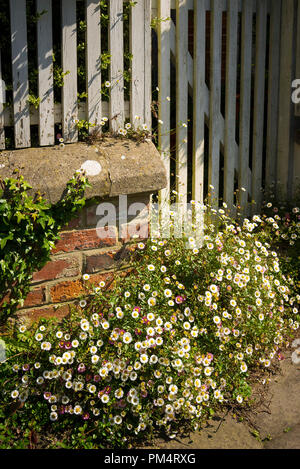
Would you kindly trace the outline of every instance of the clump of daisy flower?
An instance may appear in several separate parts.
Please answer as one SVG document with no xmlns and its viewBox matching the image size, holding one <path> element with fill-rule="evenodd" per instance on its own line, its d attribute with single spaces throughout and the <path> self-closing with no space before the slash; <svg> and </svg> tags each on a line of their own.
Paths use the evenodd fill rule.
<svg viewBox="0 0 300 469">
<path fill-rule="evenodd" d="M 10 358 L 10 377 L 4 390 L 6 401 L 15 402 L 21 399 L 25 408 L 38 400 L 45 407 L 49 424 L 82 426 L 96 435 L 95 439 L 110 442 L 114 436 L 117 445 L 121 445 L 130 434 L 137 438 L 149 437 L 159 430 L 173 436 L 178 432 L 182 421 L 192 429 L 196 428 L 211 415 L 211 411 L 221 409 L 224 404 L 246 405 L 251 395 L 250 375 L 254 369 L 268 374 L 273 362 L 282 358 L 281 349 L 286 345 L 287 339 L 299 329 L 298 298 L 295 293 L 293 281 L 282 273 L 278 254 L 258 230 L 259 222 L 255 217 L 246 220 L 240 225 L 231 220 L 222 209 L 219 222 L 206 224 L 201 245 L 196 248 L 192 238 L 150 239 L 138 244 L 131 260 L 131 269 L 127 276 L 116 276 L 112 288 L 96 287 L 72 309 L 70 316 L 57 324 L 48 321 L 17 332 L 28 345 L 25 352 Z"/>
</svg>

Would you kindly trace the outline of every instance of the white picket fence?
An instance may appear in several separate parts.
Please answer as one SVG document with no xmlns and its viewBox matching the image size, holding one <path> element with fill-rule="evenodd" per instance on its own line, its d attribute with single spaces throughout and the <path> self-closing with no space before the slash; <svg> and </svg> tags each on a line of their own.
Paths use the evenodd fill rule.
<svg viewBox="0 0 300 469">
<path fill-rule="evenodd" d="M 193 140 L 192 173 L 192 200 L 204 202 L 205 126 L 207 124 L 209 137 L 208 186 L 213 186 L 211 202 L 215 206 L 219 197 L 220 175 L 220 151 L 224 156 L 224 180 L 223 199 L 231 210 L 235 210 L 234 201 L 235 178 L 239 191 L 238 203 L 245 208 L 248 200 L 254 199 L 259 203 L 261 198 L 263 141 L 266 140 L 266 178 L 269 183 L 275 175 L 273 167 L 276 159 L 278 109 L 281 1 L 223 0 L 157 0 L 157 12 L 159 17 L 170 18 L 172 9 L 176 8 L 176 27 L 172 19 L 159 23 L 159 62 L 160 118 L 163 123 L 160 128 L 160 146 L 169 172 L 170 138 L 170 102 L 165 98 L 170 95 L 169 64 L 172 58 L 176 68 L 177 93 L 176 98 L 176 147 L 177 191 L 181 193 L 181 199 L 185 204 L 188 194 L 188 128 L 181 123 L 187 123 L 189 93 L 193 100 L 193 128 L 190 136 Z M 266 61 L 266 35 L 268 16 L 270 17 L 269 80 L 268 87 L 269 117 L 267 133 L 264 136 L 264 105 Z M 226 61 L 225 112 L 221 114 L 222 21 L 222 15 L 226 11 Z M 240 44 L 241 57 L 240 90 L 239 145 L 236 141 L 236 130 L 237 122 L 236 109 L 238 50 Z M 210 82 L 207 86 L 205 79 L 206 65 L 206 23 L 208 10 L 210 14 Z M 187 11 L 193 9 L 194 44 L 193 59 L 188 50 L 188 18 Z M 254 88 L 253 130 L 250 136 L 252 63 L 255 59 Z M 253 25 L 254 12 L 256 20 L 256 33 L 255 56 L 253 56 Z M 253 138 L 252 171 L 249 166 L 250 138 Z M 168 200 L 170 187 L 162 192 L 162 200 Z M 241 30 L 241 40 L 239 44 L 238 29 L 240 23 Z"/>
<path fill-rule="evenodd" d="M 5 147 L 5 126 L 14 125 L 15 148 L 25 148 L 31 146 L 30 125 L 39 124 L 39 144 L 42 146 L 55 144 L 54 123 L 61 123 L 63 136 L 65 143 L 77 142 L 78 138 L 76 119 L 85 119 L 99 128 L 102 116 L 109 117 L 111 131 L 115 132 L 124 125 L 125 117 L 130 117 L 133 125 L 136 125 L 135 114 L 151 128 L 151 4 L 150 0 L 142 0 L 132 9 L 130 27 L 130 36 L 131 52 L 133 57 L 131 65 L 131 98 L 130 103 L 124 101 L 123 77 L 124 57 L 123 30 L 123 0 L 113 0 L 109 2 L 109 19 L 110 75 L 109 80 L 111 84 L 109 103 L 102 101 L 100 92 L 102 84 L 99 62 L 101 55 L 101 29 L 99 1 L 85 0 L 86 20 L 86 74 L 87 78 L 86 91 L 88 96 L 87 102 L 78 104 L 77 87 L 77 45 L 76 0 L 61 0 L 61 17 L 62 37 L 61 42 L 62 72 L 66 73 L 62 90 L 62 103 L 54 104 L 53 80 L 52 0 L 37 0 L 36 5 L 37 13 L 46 12 L 41 15 L 37 23 L 38 75 L 38 94 L 40 101 L 38 112 L 29 105 L 27 28 L 26 21 L 26 0 L 10 0 L 10 11 L 13 87 L 13 109 L 0 110 L 0 149 Z"/>
<path fill-rule="evenodd" d="M 5 148 L 5 126 L 14 125 L 15 148 L 30 147 L 30 125 L 39 124 L 39 145 L 54 145 L 54 123 L 61 123 L 65 142 L 77 142 L 78 136 L 75 119 L 84 119 L 99 126 L 102 115 L 109 116 L 110 130 L 115 131 L 124 125 L 124 119 L 129 118 L 133 126 L 138 114 L 151 129 L 151 18 L 157 18 L 158 96 L 159 107 L 158 144 L 168 175 L 169 184 L 160 194 L 161 203 L 167 207 L 171 189 L 171 156 L 176 155 L 176 187 L 183 203 L 191 199 L 203 203 L 206 188 L 214 187 L 212 203 L 217 207 L 220 196 L 234 214 L 240 211 L 249 212 L 252 200 L 256 201 L 255 211 L 261 203 L 261 187 L 280 179 L 288 194 L 293 181 L 294 167 L 290 138 L 290 133 L 293 110 L 289 99 L 293 74 L 293 61 L 296 56 L 299 71 L 300 49 L 296 53 L 291 42 L 296 33 L 299 41 L 300 26 L 295 30 L 295 14 L 300 15 L 299 0 L 283 0 L 138 0 L 131 10 L 130 27 L 130 49 L 132 54 L 130 102 L 124 102 L 123 75 L 123 0 L 109 0 L 109 51 L 111 55 L 110 74 L 110 102 L 102 101 L 100 90 L 102 82 L 99 60 L 101 53 L 101 27 L 98 1 L 85 0 L 86 16 L 86 66 L 88 99 L 86 103 L 77 104 L 76 0 L 61 0 L 62 28 L 62 72 L 69 71 L 62 89 L 62 102 L 54 105 L 53 88 L 52 38 L 52 0 L 37 0 L 37 11 L 48 10 L 37 22 L 39 111 L 31 110 L 28 103 L 28 69 L 25 0 L 10 0 L 13 84 L 13 109 L 0 107 L 0 148 Z M 171 105 L 176 102 L 176 150 L 172 152 L 170 135 L 172 124 Z M 192 11 L 193 37 L 193 54 L 188 50 L 190 13 Z M 207 69 L 207 37 L 210 41 L 209 83 L 206 81 Z M 225 77 L 222 81 L 222 46 L 226 48 Z M 171 80 L 176 81 L 176 92 L 171 95 Z M 194 108 L 189 122 L 189 99 Z M 239 88 L 239 112 L 237 115 L 237 96 Z M 171 77 L 171 63 L 176 76 Z"/>
<path fill-rule="evenodd" d="M 159 144 L 166 168 L 170 172 L 170 154 L 176 159 L 176 180 L 177 200 L 184 204 L 190 199 L 202 203 L 207 193 L 210 203 L 216 207 L 225 201 L 233 215 L 240 213 L 245 216 L 259 211 L 262 200 L 262 188 L 269 188 L 275 183 L 274 190 L 283 197 L 292 198 L 300 182 L 300 160 L 294 156 L 293 129 L 298 109 L 291 104 L 291 83 L 297 76 L 300 64 L 300 1 L 287 0 L 157 0 L 153 5 L 153 15 L 163 19 L 158 26 L 159 97 L 160 107 L 159 118 L 163 123 L 159 128 Z M 174 66 L 176 78 L 176 150 L 172 151 L 170 140 L 170 61 Z M 190 21 L 188 11 L 192 11 L 193 35 L 193 53 L 189 52 L 188 35 Z M 161 203 L 166 202 L 166 213 L 170 192 L 170 186 L 161 192 Z M 193 106 L 190 118 L 191 128 L 186 126 L 191 101 Z M 209 38 L 210 42 L 208 65 L 206 43 Z M 237 115 L 237 94 L 239 90 L 239 112 Z M 222 67 L 225 67 L 225 79 L 222 80 Z M 205 79 L 209 67 L 209 81 Z M 222 111 L 221 106 L 222 99 L 225 103 Z"/>
</svg>

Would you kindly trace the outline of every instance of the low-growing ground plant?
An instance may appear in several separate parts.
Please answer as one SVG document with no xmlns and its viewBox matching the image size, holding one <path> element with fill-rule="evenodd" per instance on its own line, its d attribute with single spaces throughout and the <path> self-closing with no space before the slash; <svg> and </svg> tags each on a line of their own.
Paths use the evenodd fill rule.
<svg viewBox="0 0 300 469">
<path fill-rule="evenodd" d="M 205 229 L 202 248 L 196 245 L 194 239 L 151 239 L 137 244 L 131 263 L 131 270 L 125 278 L 116 277 L 108 289 L 103 281 L 98 285 L 89 285 L 89 275 L 84 275 L 88 293 L 62 322 L 43 321 L 28 328 L 22 325 L 10 334 L 14 341 L 7 340 L 8 357 L 2 365 L 2 414 L 24 429 L 43 445 L 43 440 L 38 434 L 52 435 L 47 446 L 72 448 L 129 447 L 160 432 L 173 438 L 182 428 L 197 430 L 215 411 L 235 405 L 244 406 L 251 401 L 251 372 L 260 369 L 266 372 L 282 357 L 281 351 L 299 327 L 298 301 L 293 279 L 282 273 L 278 255 L 265 240 L 265 231 L 259 231 L 259 219 L 246 220 L 241 227 L 228 218 L 221 209 L 218 223 L 208 225 Z"/>
<path fill-rule="evenodd" d="M 265 231 L 265 237 L 279 253 L 281 269 L 285 274 L 291 276 L 294 280 L 297 289 L 300 291 L 300 211 L 299 206 L 291 205 L 286 203 L 278 202 L 266 202 L 263 207 L 263 214 L 260 218 L 259 229 Z"/>
</svg>

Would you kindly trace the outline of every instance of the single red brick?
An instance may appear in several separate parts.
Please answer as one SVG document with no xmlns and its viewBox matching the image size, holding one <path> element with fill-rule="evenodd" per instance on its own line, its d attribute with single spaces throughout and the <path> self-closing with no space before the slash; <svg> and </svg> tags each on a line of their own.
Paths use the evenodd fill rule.
<svg viewBox="0 0 300 469">
<path fill-rule="evenodd" d="M 43 281 L 53 280 L 64 277 L 72 277 L 76 276 L 80 274 L 80 269 L 79 260 L 75 257 L 69 257 L 71 258 L 66 257 L 66 258 L 54 260 L 49 262 L 38 272 L 34 273 L 33 278 L 33 283 Z"/>
<path fill-rule="evenodd" d="M 84 289 L 83 284 L 81 280 L 76 280 L 74 281 L 68 281 L 62 282 L 50 287 L 50 295 L 52 303 L 62 302 L 74 299 L 80 297 L 84 293 Z"/>
<path fill-rule="evenodd" d="M 42 318 L 47 318 L 45 319 L 54 318 L 62 319 L 69 314 L 70 310 L 69 309 L 69 304 L 64 304 L 66 305 L 61 305 L 57 307 L 49 306 L 42 308 L 27 310 L 23 310 L 18 313 L 18 318 L 27 320 L 31 323 L 35 322 Z"/>
<path fill-rule="evenodd" d="M 86 261 L 85 272 L 88 273 L 93 273 L 98 271 L 105 270 L 112 268 L 114 264 L 114 258 L 116 253 L 109 252 L 107 253 L 100 253 L 86 256 Z"/>
<path fill-rule="evenodd" d="M 110 246 L 115 245 L 117 240 L 116 231 L 115 227 L 110 227 L 106 230 L 102 229 L 88 229 L 75 231 L 65 232 L 61 233 L 61 239 L 57 243 L 55 247 L 52 251 L 53 254 L 60 252 L 71 252 L 77 250 L 83 250 L 92 249 Z"/>
<path fill-rule="evenodd" d="M 61 282 L 49 288 L 50 295 L 52 303 L 58 303 L 75 299 L 86 293 L 88 294 L 88 288 L 90 284 L 99 284 L 100 281 L 108 281 L 114 276 L 110 272 L 105 274 L 99 274 L 91 275 L 88 281 L 84 281 L 81 279 L 70 281 Z"/>
<path fill-rule="evenodd" d="M 43 287 L 39 288 L 37 288 L 31 291 L 30 291 L 25 300 L 23 306 L 24 307 L 36 306 L 41 305 L 45 302 L 45 288 Z"/>
</svg>

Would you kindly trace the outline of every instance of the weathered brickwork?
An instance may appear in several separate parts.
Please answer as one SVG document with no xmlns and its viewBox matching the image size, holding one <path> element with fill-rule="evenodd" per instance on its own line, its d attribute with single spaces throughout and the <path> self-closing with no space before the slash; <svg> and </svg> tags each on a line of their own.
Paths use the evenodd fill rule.
<svg viewBox="0 0 300 469">
<path fill-rule="evenodd" d="M 142 217 L 138 212 L 136 217 L 129 213 L 125 218 L 125 223 L 123 223 L 124 216 L 118 212 L 118 198 L 112 198 L 113 203 L 116 208 L 116 214 L 115 223 L 104 227 L 100 226 L 101 210 L 97 211 L 98 204 L 86 208 L 62 230 L 60 239 L 51 253 L 51 260 L 38 272 L 33 273 L 32 288 L 19 311 L 19 317 L 34 321 L 42 317 L 55 317 L 62 318 L 68 314 L 70 305 L 78 303 L 80 297 L 86 293 L 87 284 L 98 285 L 100 281 L 105 281 L 109 285 L 116 271 L 127 268 L 122 263 L 127 257 L 134 239 L 144 239 L 148 237 L 149 223 L 147 216 L 147 209 L 143 211 Z M 149 194 L 141 194 L 128 200 L 128 206 L 132 203 L 149 203 Z M 83 274 L 89 274 L 89 281 L 83 281 Z"/>
</svg>

